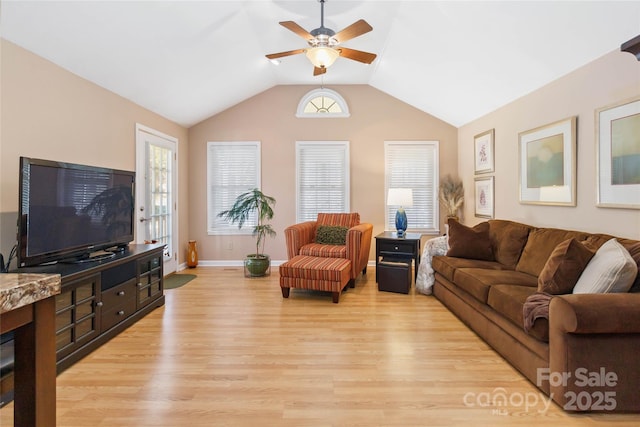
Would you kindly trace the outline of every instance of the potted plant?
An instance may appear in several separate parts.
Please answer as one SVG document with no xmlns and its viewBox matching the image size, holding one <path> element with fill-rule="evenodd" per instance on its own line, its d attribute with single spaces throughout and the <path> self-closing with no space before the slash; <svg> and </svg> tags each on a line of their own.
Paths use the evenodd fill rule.
<svg viewBox="0 0 640 427">
<path fill-rule="evenodd" d="M 458 219 L 458 212 L 464 201 L 464 190 L 462 181 L 458 179 L 454 179 L 451 175 L 448 175 L 442 179 L 439 189 L 439 197 L 441 202 L 442 202 L 447 213 L 447 218 L 453 218 Z"/>
<path fill-rule="evenodd" d="M 267 221 L 272 219 L 274 214 L 272 207 L 276 202 L 274 198 L 266 195 L 256 188 L 255 188 L 239 195 L 230 209 L 220 212 L 217 216 L 227 220 L 231 223 L 237 223 L 240 229 L 248 221 L 255 212 L 256 216 L 256 225 L 253 230 L 253 235 L 256 239 L 256 251 L 252 254 L 248 254 L 245 260 L 245 268 L 251 277 L 255 277 L 264 276 L 269 268 L 270 264 L 270 257 L 263 253 L 266 237 L 274 237 L 276 233 Z"/>
</svg>

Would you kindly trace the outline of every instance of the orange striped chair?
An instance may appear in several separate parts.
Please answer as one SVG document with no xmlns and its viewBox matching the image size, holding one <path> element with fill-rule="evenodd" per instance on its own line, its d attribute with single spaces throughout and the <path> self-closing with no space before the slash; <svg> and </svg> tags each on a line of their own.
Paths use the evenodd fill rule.
<svg viewBox="0 0 640 427">
<path fill-rule="evenodd" d="M 338 303 L 340 294 L 347 285 L 355 286 L 355 280 L 361 272 L 365 274 L 372 237 L 373 225 L 366 223 L 360 223 L 359 213 L 319 213 L 316 221 L 310 221 L 294 225 L 285 229 L 288 260 L 279 267 L 281 288 L 283 297 L 288 299 L 290 288 L 297 288 L 327 291 L 332 293 L 334 303 Z M 336 244 L 318 243 L 316 237 L 320 226 L 335 226 L 347 228 L 343 244 Z"/>
<path fill-rule="evenodd" d="M 344 258 L 351 261 L 351 267 L 350 278 L 355 280 L 361 272 L 365 275 L 369 256 L 373 229 L 373 225 L 369 223 L 361 223 L 359 213 L 319 213 L 316 221 L 309 221 L 290 226 L 285 229 L 285 234 L 288 259 L 291 259 L 297 255 L 302 255 L 327 258 Z M 336 245 L 316 243 L 316 233 L 319 226 L 340 226 L 348 228 L 345 245 Z"/>
</svg>

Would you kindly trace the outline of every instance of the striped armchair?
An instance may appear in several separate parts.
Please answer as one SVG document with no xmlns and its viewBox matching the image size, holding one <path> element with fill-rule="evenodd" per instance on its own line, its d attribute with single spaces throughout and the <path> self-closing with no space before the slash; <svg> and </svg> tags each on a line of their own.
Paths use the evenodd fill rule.
<svg viewBox="0 0 640 427">
<path fill-rule="evenodd" d="M 365 275 L 368 261 L 372 237 L 373 225 L 368 223 L 360 223 L 360 213 L 319 213 L 316 221 L 309 221 L 289 226 L 285 230 L 288 260 L 298 255 L 331 258 L 345 258 L 351 260 L 351 279 L 355 279 L 361 272 Z M 345 245 L 333 245 L 316 243 L 316 234 L 317 228 L 322 225 L 335 226 L 342 226 L 348 228 Z"/>
</svg>

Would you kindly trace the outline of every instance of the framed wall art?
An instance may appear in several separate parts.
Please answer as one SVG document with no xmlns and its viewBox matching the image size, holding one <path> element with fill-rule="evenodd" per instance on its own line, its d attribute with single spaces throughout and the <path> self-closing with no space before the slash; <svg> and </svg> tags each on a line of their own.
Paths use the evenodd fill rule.
<svg viewBox="0 0 640 427">
<path fill-rule="evenodd" d="M 604 207 L 640 209 L 640 97 L 622 103 L 597 110 L 595 119 L 596 125 L 597 181 L 597 206 Z"/>
<path fill-rule="evenodd" d="M 520 190 L 519 201 L 524 204 L 534 204 L 568 206 L 576 206 L 576 134 L 577 116 L 569 118 L 524 132 L 519 133 Z"/>
<path fill-rule="evenodd" d="M 475 178 L 475 216 L 485 218 L 494 218 L 494 176 L 489 177 Z"/>
<path fill-rule="evenodd" d="M 490 130 L 474 136 L 475 156 L 475 174 L 489 173 L 494 171 L 494 129 Z"/>
</svg>

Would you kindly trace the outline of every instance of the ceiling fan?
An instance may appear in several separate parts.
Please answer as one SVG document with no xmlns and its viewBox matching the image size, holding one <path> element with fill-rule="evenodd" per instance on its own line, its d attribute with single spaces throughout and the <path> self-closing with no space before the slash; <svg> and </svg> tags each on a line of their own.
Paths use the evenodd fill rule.
<svg viewBox="0 0 640 427">
<path fill-rule="evenodd" d="M 367 33 L 373 29 L 365 20 L 361 19 L 347 27 L 337 33 L 331 29 L 324 26 L 324 6 L 325 0 L 318 0 L 321 4 L 321 26 L 309 32 L 293 21 L 285 21 L 278 23 L 303 38 L 307 41 L 309 48 L 303 49 L 299 49 L 266 55 L 267 59 L 274 60 L 288 56 L 304 53 L 314 66 L 313 76 L 320 75 L 326 73 L 326 69 L 333 64 L 336 59 L 340 56 L 363 63 L 370 64 L 375 60 L 376 54 L 371 53 L 339 46 L 341 43 Z"/>
</svg>

